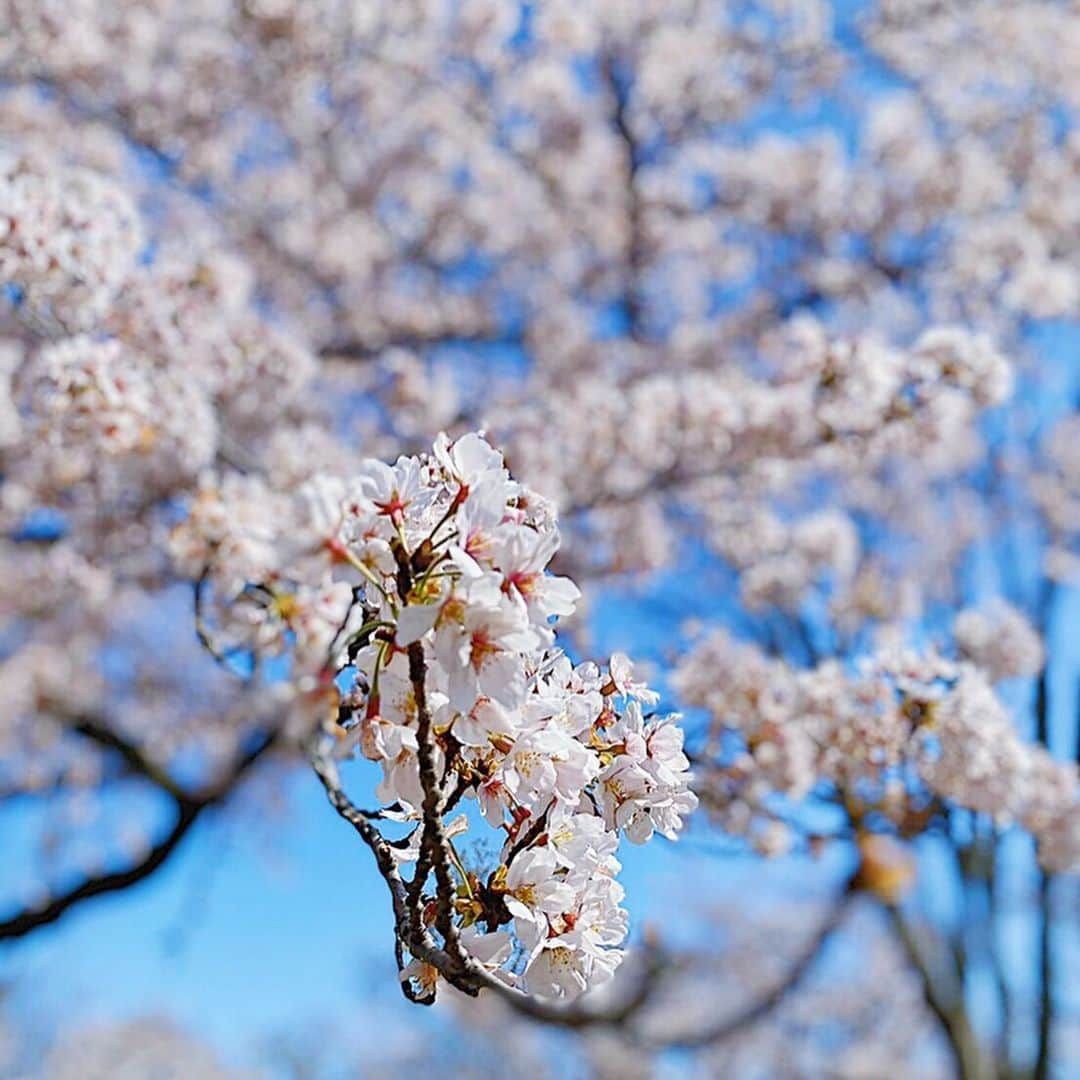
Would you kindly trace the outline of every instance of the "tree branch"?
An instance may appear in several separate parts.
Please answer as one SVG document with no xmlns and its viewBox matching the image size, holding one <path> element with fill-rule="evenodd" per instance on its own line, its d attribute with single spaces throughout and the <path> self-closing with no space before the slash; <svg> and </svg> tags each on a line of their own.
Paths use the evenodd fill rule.
<svg viewBox="0 0 1080 1080">
<path fill-rule="evenodd" d="M 169 787 L 158 784 L 172 796 L 176 811 L 176 817 L 168 833 L 150 849 L 142 859 L 123 869 L 87 878 L 66 891 L 54 895 L 43 904 L 31 906 L 0 922 L 0 941 L 22 938 L 39 928 L 57 921 L 74 907 L 93 897 L 127 889 L 150 876 L 167 861 L 204 811 L 223 800 L 248 771 L 276 742 L 276 732 L 270 731 L 260 735 L 250 750 L 237 760 L 225 778 L 193 795 L 186 794 L 169 780 Z M 159 782 L 140 766 L 147 761 L 140 751 L 118 737 L 87 724 L 76 728 L 82 734 L 98 741 L 119 753 L 127 763 L 154 782 Z"/>
<path fill-rule="evenodd" d="M 419 350 L 436 347 L 469 346 L 485 345 L 515 347 L 522 345 L 523 341 L 521 335 L 495 330 L 488 332 L 481 331 L 470 334 L 458 334 L 443 332 L 427 335 L 422 333 L 391 336 L 379 341 L 364 341 L 355 339 L 329 343 L 319 349 L 319 356 L 324 359 L 348 359 L 365 361 L 373 359 L 392 348 Z"/>
<path fill-rule="evenodd" d="M 962 987 L 955 987 L 949 990 L 943 988 L 924 957 L 916 935 L 896 904 L 884 904 L 897 938 L 903 946 L 909 962 L 920 978 L 925 1002 L 936 1017 L 947 1040 L 961 1080 L 994 1080 L 994 1066 L 987 1058 L 972 1027 L 963 1002 Z"/>
<path fill-rule="evenodd" d="M 313 744 L 309 757 L 314 770 L 336 812 L 353 827 L 374 855 L 377 867 L 390 893 L 395 924 L 395 957 L 400 974 L 405 968 L 403 949 L 408 948 L 410 953 L 440 970 L 449 966 L 444 960 L 450 959 L 439 950 L 419 919 L 412 916 L 414 910 L 406 884 L 402 878 L 390 844 L 371 822 L 371 815 L 355 806 L 343 790 L 337 768 L 328 755 Z M 433 1004 L 434 994 L 426 995 L 415 992 L 404 978 L 400 984 L 406 997 L 419 1004 Z"/>
<path fill-rule="evenodd" d="M 465 965 L 465 955 L 460 942 L 460 933 L 453 917 L 454 886 L 443 819 L 444 798 L 442 780 L 436 773 L 434 740 L 431 717 L 426 698 L 426 680 L 427 672 L 422 642 L 414 642 L 408 648 L 409 673 L 418 715 L 417 731 L 419 772 L 424 794 L 422 807 L 423 823 L 422 847 L 429 851 L 437 885 L 437 922 L 446 944 L 447 952 L 456 963 Z"/>
<path fill-rule="evenodd" d="M 117 754 L 133 773 L 140 775 L 168 794 L 178 803 L 185 801 L 189 796 L 163 767 L 146 755 L 139 747 L 93 717 L 80 717 L 71 726 L 71 730 L 85 739 Z"/>
<path fill-rule="evenodd" d="M 696 1049 L 721 1042 L 754 1025 L 778 1007 L 786 997 L 800 986 L 830 939 L 842 924 L 857 893 L 854 875 L 848 881 L 823 922 L 781 980 L 761 997 L 734 1015 L 723 1018 L 711 1027 L 686 1035 L 657 1041 L 656 1048 L 671 1049 Z"/>
<path fill-rule="evenodd" d="M 624 287 L 624 303 L 627 315 L 629 337 L 638 342 L 644 338 L 641 280 L 645 257 L 641 199 L 637 187 L 637 179 L 641 164 L 641 149 L 632 128 L 629 115 L 629 95 L 626 87 L 621 85 L 613 57 L 606 56 L 601 67 L 613 102 L 611 122 L 617 136 L 624 147 L 626 162 L 624 177 L 626 191 L 627 227 L 628 238 L 626 254 L 626 269 Z"/>
</svg>

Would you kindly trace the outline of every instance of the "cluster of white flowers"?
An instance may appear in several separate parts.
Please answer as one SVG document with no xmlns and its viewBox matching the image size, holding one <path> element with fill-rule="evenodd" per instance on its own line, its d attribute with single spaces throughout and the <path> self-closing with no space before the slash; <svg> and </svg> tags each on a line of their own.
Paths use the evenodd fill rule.
<svg viewBox="0 0 1080 1080">
<path fill-rule="evenodd" d="M 227 639 L 264 652 L 291 650 L 299 706 L 311 722 L 340 734 L 339 755 L 358 751 L 382 767 L 379 800 L 409 820 L 425 816 L 434 785 L 448 799 L 475 798 L 482 819 L 503 837 L 500 861 L 484 881 L 455 860 L 461 874 L 454 910 L 464 929 L 486 921 L 488 935 L 467 937 L 473 957 L 498 968 L 509 939 L 497 927 L 512 920 L 526 989 L 543 996 L 573 996 L 613 973 L 627 929 L 615 854 L 620 834 L 640 844 L 657 832 L 672 839 L 695 804 L 676 718 L 644 715 L 657 696 L 635 680 L 627 658 L 615 655 L 605 670 L 589 662 L 575 666 L 555 645 L 553 619 L 570 614 L 580 593 L 570 580 L 545 573 L 560 541 L 548 504 L 509 477 L 500 454 L 477 434 L 453 442 L 441 437 L 429 456 L 402 458 L 393 466 L 369 459 L 347 481 L 322 475 L 304 485 L 291 505 L 246 496 L 244 480 L 200 498 L 173 538 L 182 568 L 213 583 L 221 616 L 232 619 Z M 424 825 L 418 825 L 401 858 L 421 859 Z M 341 695 L 336 679 L 344 670 L 352 682 Z"/>
<path fill-rule="evenodd" d="M 985 609 L 966 608 L 958 613 L 953 622 L 953 636 L 960 654 L 981 669 L 995 682 L 1006 678 L 1036 675 L 1042 669 L 1045 659 L 1045 652 L 1041 638 L 1024 613 L 1011 605 L 1000 601 Z"/>
<path fill-rule="evenodd" d="M 1024 742 L 990 682 L 1002 672 L 987 673 L 966 662 L 953 662 L 932 653 L 920 657 L 885 648 L 850 671 L 832 660 L 811 669 L 797 669 L 719 631 L 706 639 L 680 664 L 676 687 L 686 703 L 707 709 L 716 729 L 706 764 L 701 764 L 699 790 L 705 804 L 727 830 L 750 836 L 761 850 L 783 850 L 792 839 L 773 802 L 778 794 L 796 802 L 816 791 L 836 799 L 858 828 L 871 815 L 878 815 L 905 836 L 921 833 L 934 817 L 936 796 L 1007 823 L 1016 822 L 1036 836 L 1044 864 L 1058 870 L 1075 869 L 1080 858 L 1080 782 L 1075 765 L 1056 761 L 1043 747 Z M 1024 635 L 1025 659 L 1034 660 L 1032 644 Z M 1022 673 L 1030 674 L 1039 666 L 1028 663 Z M 738 735 L 734 748 L 724 737 Z"/>
<path fill-rule="evenodd" d="M 777 374 L 771 379 L 752 378 L 735 366 L 676 374 L 653 374 L 621 383 L 610 376 L 581 379 L 550 399 L 549 411 L 532 419 L 514 412 L 503 423 L 518 435 L 515 450 L 528 460 L 538 456 L 570 506 L 602 482 L 615 498 L 647 487 L 652 479 L 675 472 L 691 480 L 763 458 L 794 459 L 814 457 L 819 465 L 848 468 L 854 457 L 876 461 L 892 453 L 927 454 L 926 445 L 955 448 L 957 433 L 970 425 L 979 409 L 1006 400 L 1011 386 L 1010 365 L 984 338 L 951 326 L 928 331 L 908 350 L 891 348 L 871 334 L 855 340 L 831 340 L 824 326 L 812 317 L 799 317 L 765 338 L 762 352 Z M 561 462 L 554 462 L 546 434 L 559 419 Z M 582 411 L 589 417 L 588 428 L 579 423 Z"/>
<path fill-rule="evenodd" d="M 88 479 L 116 493 L 126 482 L 136 490 L 143 486 L 164 489 L 195 477 L 213 458 L 216 448 L 216 422 L 209 403 L 193 382 L 170 372 L 155 372 L 147 360 L 115 340 L 98 341 L 88 336 L 77 336 L 40 349 L 25 372 L 31 409 L 27 437 L 38 440 L 32 465 L 41 471 L 40 487 L 64 490 Z M 142 476 L 136 485 L 131 466 L 134 461 Z M 112 467 L 123 470 L 119 479 L 111 474 Z"/>
<path fill-rule="evenodd" d="M 85 168 L 58 169 L 36 159 L 0 153 L 0 280 L 20 287 L 24 301 L 43 317 L 50 317 L 69 330 L 82 329 L 103 316 L 131 271 L 144 239 L 137 210 L 124 190 L 115 183 Z"/>
<path fill-rule="evenodd" d="M 220 410 L 222 427 L 233 437 L 246 441 L 258 436 L 293 409 L 309 389 L 315 369 L 314 356 L 293 337 L 254 311 L 254 281 L 250 267 L 235 255 L 209 244 L 204 248 L 161 251 L 148 271 L 132 280 L 109 313 L 107 329 L 148 357 L 156 368 L 167 370 L 175 357 L 182 357 L 185 376 Z"/>
<path fill-rule="evenodd" d="M 810 476 L 830 475 L 851 491 L 853 501 L 913 522 L 896 493 L 898 469 L 907 469 L 922 481 L 954 475 L 975 459 L 981 446 L 976 424 L 983 409 L 1005 401 L 1012 383 L 1010 363 L 982 336 L 951 326 L 927 331 L 908 349 L 889 346 L 872 334 L 835 341 L 813 317 L 798 317 L 764 336 L 758 361 L 769 369 L 765 378 L 734 364 L 667 373 L 649 370 L 649 349 L 625 351 L 604 371 L 532 386 L 524 400 L 493 409 L 490 420 L 523 478 L 543 488 L 569 519 L 569 565 L 590 570 L 653 568 L 677 551 L 672 532 L 687 521 L 669 512 L 671 505 L 688 510 L 712 547 L 744 572 L 743 593 L 751 605 L 796 608 L 810 585 L 827 574 L 836 586 L 846 586 L 857 572 L 861 548 L 854 527 L 841 510 L 809 515 L 800 523 L 785 525 L 774 510 L 776 498 Z"/>
<path fill-rule="evenodd" d="M 254 276 L 244 260 L 219 248 L 204 226 L 183 242 L 159 243 L 148 266 L 136 262 L 143 230 L 133 202 L 113 180 L 67 163 L 58 147 L 52 156 L 38 146 L 0 174 L 0 286 L 6 286 L 2 316 L 12 321 L 0 348 L 0 450 L 5 481 L 0 502 L 5 528 L 17 528 L 27 511 L 60 506 L 72 532 L 86 525 L 110 555 L 143 551 L 147 570 L 160 550 L 161 531 L 154 520 L 164 501 L 191 488 L 202 470 L 223 455 L 247 469 L 270 444 L 278 445 L 310 418 L 315 357 L 299 341 L 255 310 Z"/>
<path fill-rule="evenodd" d="M 259 454 L 273 444 L 278 460 L 296 427 L 307 423 L 314 355 L 255 309 L 254 277 L 244 260 L 219 249 L 217 233 L 204 225 L 187 231 L 154 215 L 145 223 L 173 230 L 144 246 L 144 226 L 126 175 L 123 137 L 61 117 L 59 104 L 31 91 L 3 96 L 4 145 L 0 150 L 0 468 L 0 560 L 5 579 L 24 583 L 0 602 L 0 676 L 9 705 L 0 719 L 0 792 L 85 791 L 117 774 L 106 748 L 72 732 L 89 720 L 161 765 L 197 745 L 201 771 L 192 789 L 227 775 L 253 737 L 273 728 L 282 714 L 279 688 L 244 684 L 216 666 L 191 633 L 189 588 L 177 588 L 167 549 L 169 528 L 202 472 L 225 455 L 260 472 Z M 266 470 L 275 484 L 290 486 L 279 465 Z M 104 658 L 126 656 L 123 666 Z"/>
<path fill-rule="evenodd" d="M 860 543 L 855 525 L 847 515 L 835 510 L 820 511 L 793 522 L 784 521 L 764 507 L 750 507 L 733 502 L 710 505 L 706 511 L 710 521 L 709 537 L 719 553 L 740 572 L 740 587 L 743 600 L 750 611 L 770 606 L 796 612 L 814 582 L 827 578 L 832 587 L 839 589 L 849 586 L 859 565 Z"/>
<path fill-rule="evenodd" d="M 32 792 L 62 786 L 73 790 L 99 781 L 102 769 L 100 757 L 81 753 L 64 740 L 64 718 L 71 710 L 90 712 L 99 707 L 106 690 L 89 643 L 86 639 L 70 642 L 65 653 L 43 644 L 31 644 L 0 662 L 0 692 L 6 705 L 0 718 L 0 793 L 15 791 Z"/>
<path fill-rule="evenodd" d="M 927 712 L 929 722 L 920 755 L 920 773 L 932 791 L 960 806 L 991 815 L 1004 823 L 1016 822 L 1036 836 L 1042 865 L 1055 872 L 1072 872 L 1080 868 L 1080 788 L 1076 766 L 1055 760 L 1044 748 L 1022 742 L 1008 713 L 983 675 L 975 669 L 961 667 L 955 674 L 955 684 L 944 695 L 928 687 L 911 694 L 909 698 Z"/>
</svg>

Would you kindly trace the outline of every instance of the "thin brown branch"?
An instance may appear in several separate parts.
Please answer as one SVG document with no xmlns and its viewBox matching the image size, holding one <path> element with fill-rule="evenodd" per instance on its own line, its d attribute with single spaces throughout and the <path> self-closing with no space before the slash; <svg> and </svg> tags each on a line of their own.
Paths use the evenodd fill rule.
<svg viewBox="0 0 1080 1080">
<path fill-rule="evenodd" d="M 417 731 L 419 772 L 424 795 L 422 807 L 423 825 L 423 846 L 429 849 L 437 886 L 437 922 L 446 944 L 447 953 L 460 965 L 465 962 L 458 928 L 453 918 L 452 902 L 455 890 L 443 818 L 444 797 L 442 780 L 436 773 L 434 739 L 431 716 L 426 697 L 426 665 L 422 643 L 415 642 L 408 647 L 409 672 L 418 716 Z"/>
<path fill-rule="evenodd" d="M 355 806 L 344 791 L 336 765 L 325 752 L 313 744 L 309 757 L 314 770 L 322 785 L 329 801 L 337 813 L 352 826 L 374 855 L 377 868 L 390 893 L 395 925 L 395 956 L 399 973 L 404 971 L 404 949 L 442 972 L 452 970 L 449 957 L 438 948 L 419 918 L 414 915 L 416 908 L 400 872 L 390 843 L 372 823 L 370 814 Z M 435 996 L 416 992 L 404 978 L 401 984 L 403 993 L 412 1001 L 421 1004 L 433 1004 Z"/>
<path fill-rule="evenodd" d="M 438 946 L 423 922 L 421 888 L 430 868 L 443 864 L 442 874 L 436 868 L 439 906 L 449 914 L 453 893 L 446 836 L 440 818 L 435 829 L 427 829 L 426 820 L 435 810 L 430 798 L 426 799 L 425 824 L 427 839 L 422 840 L 420 858 L 411 886 L 403 880 L 390 843 L 371 822 L 375 815 L 355 806 L 343 789 L 337 767 L 325 751 L 313 744 L 309 752 L 311 764 L 336 812 L 353 827 L 374 855 L 377 867 L 390 892 L 395 922 L 395 954 L 400 972 L 404 969 L 404 951 L 435 968 L 444 979 L 460 991 L 475 996 L 481 988 L 491 989 L 522 1015 L 548 1023 L 571 1028 L 623 1024 L 641 1009 L 655 990 L 663 961 L 658 949 L 646 945 L 645 967 L 632 992 L 611 1003 L 599 1007 L 586 998 L 569 1006 L 542 1000 L 507 986 L 478 962 L 462 947 L 455 925 L 450 937 L 444 932 L 445 917 L 440 915 L 440 929 L 449 946 L 444 949 Z M 432 1004 L 435 996 L 416 993 L 404 979 L 401 986 L 407 997 L 421 1004 Z M 434 776 L 433 761 L 422 767 L 430 780 Z M 423 693 L 418 701 L 425 712 L 427 708 Z M 421 747 L 426 742 L 418 737 Z"/>
</svg>

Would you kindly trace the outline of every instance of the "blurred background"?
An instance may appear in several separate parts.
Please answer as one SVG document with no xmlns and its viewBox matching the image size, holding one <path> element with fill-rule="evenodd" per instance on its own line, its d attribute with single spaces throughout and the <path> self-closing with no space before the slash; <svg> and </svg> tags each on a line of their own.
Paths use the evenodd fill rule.
<svg viewBox="0 0 1080 1080">
<path fill-rule="evenodd" d="M 1080 1073 L 1080 811 L 1077 806 L 1080 478 L 1080 8 L 1070 0 L 715 0 L 408 0 L 0 0 L 0 1077 L 396 1077 L 434 1068 L 461 1077 L 1069 1077 Z M 630 1004 L 608 1023 L 540 1024 L 496 1000 L 445 994 L 432 1010 L 406 1004 L 396 985 L 391 915 L 375 868 L 285 736 L 294 711 L 287 656 L 249 673 L 247 655 L 210 656 L 199 591 L 175 569 L 174 528 L 214 483 L 229 509 L 291 493 L 310 476 L 427 448 L 436 434 L 479 429 L 504 450 L 510 469 L 557 508 L 564 540 L 554 568 L 580 582 L 585 600 L 565 629 L 575 659 L 626 651 L 684 720 L 702 804 L 681 840 L 622 850 L 633 951 L 608 998 Z"/>
</svg>

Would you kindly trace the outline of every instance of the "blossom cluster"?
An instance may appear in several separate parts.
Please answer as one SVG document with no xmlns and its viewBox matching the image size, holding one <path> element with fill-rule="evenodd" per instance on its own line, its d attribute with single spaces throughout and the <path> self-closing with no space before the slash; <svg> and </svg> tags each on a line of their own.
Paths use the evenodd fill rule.
<svg viewBox="0 0 1080 1080">
<path fill-rule="evenodd" d="M 539 462 L 563 505 L 588 504 L 601 484 L 613 501 L 645 490 L 658 478 L 677 477 L 685 484 L 763 459 L 806 460 L 839 470 L 850 467 L 854 457 L 876 461 L 899 454 L 933 459 L 935 454 L 949 454 L 955 468 L 957 447 L 979 410 L 1006 400 L 1011 387 L 1011 365 L 985 337 L 951 325 L 926 331 L 909 349 L 894 348 L 870 333 L 854 339 L 832 339 L 820 321 L 805 315 L 780 326 L 762 341 L 762 358 L 773 370 L 770 378 L 753 377 L 734 364 L 712 371 L 636 374 L 620 383 L 617 375 L 581 377 L 550 398 L 547 410 L 530 418 L 522 409 L 499 418 L 515 438 L 515 456 Z M 544 438 L 554 424 L 561 439 Z"/>
<path fill-rule="evenodd" d="M 517 970 L 510 977 L 538 996 L 574 996 L 612 975 L 627 928 L 616 852 L 620 835 L 641 844 L 658 832 L 673 839 L 696 804 L 677 718 L 646 714 L 658 697 L 635 679 L 628 659 L 617 654 L 604 669 L 592 663 L 574 664 L 556 645 L 553 621 L 572 612 L 580 592 L 570 580 L 545 572 L 560 540 L 549 504 L 510 478 L 500 454 L 477 434 L 452 441 L 442 436 L 429 455 L 402 458 L 393 466 L 370 459 L 348 478 L 315 476 L 288 506 L 246 497 L 239 480 L 220 498 L 208 491 L 174 535 L 174 551 L 183 568 L 212 582 L 229 642 L 265 652 L 290 651 L 298 708 L 311 728 L 338 733 L 337 755 L 360 754 L 382 767 L 379 801 L 401 819 L 421 821 L 397 856 L 402 860 L 429 860 L 431 820 L 464 798 L 475 799 L 479 817 L 503 839 L 498 862 L 483 879 L 457 856 L 447 828 L 451 862 L 458 876 L 452 909 L 471 955 L 496 969 L 511 955 L 505 924 L 512 924 Z M 431 971 L 421 965 L 408 970 L 423 983 Z"/>
<path fill-rule="evenodd" d="M 67 490 L 86 480 L 115 494 L 144 486 L 164 490 L 190 480 L 212 461 L 216 448 L 216 423 L 209 403 L 194 382 L 169 372 L 156 372 L 148 360 L 115 340 L 99 341 L 81 334 L 41 349 L 23 374 L 30 389 L 31 418 L 26 436 L 40 440 L 32 472 L 20 476 L 24 483 L 32 476 L 40 490 Z"/>
<path fill-rule="evenodd" d="M 1045 659 L 1045 652 L 1041 638 L 1022 611 L 1001 601 L 985 609 L 966 608 L 958 612 L 953 622 L 953 636 L 960 654 L 986 673 L 993 683 L 1011 677 L 1029 677 L 1035 675 L 1042 669 Z"/>
<path fill-rule="evenodd" d="M 39 159 L 0 152 L 0 281 L 18 286 L 26 302 L 43 317 L 50 317 L 69 330 L 82 329 L 105 314 L 134 265 L 144 239 L 136 207 L 121 186 L 86 168 L 55 169 Z"/>
<path fill-rule="evenodd" d="M 897 494 L 899 476 L 909 475 L 916 490 L 953 476 L 977 459 L 982 447 L 977 424 L 983 411 L 1009 398 L 1013 366 L 985 336 L 952 325 L 928 329 L 905 349 L 867 333 L 849 339 L 833 337 L 818 319 L 800 315 L 762 337 L 755 374 L 734 362 L 711 368 L 710 346 L 687 350 L 696 360 L 688 370 L 656 371 L 648 349 L 621 351 L 602 370 L 529 387 L 520 399 L 491 410 L 490 419 L 524 479 L 542 486 L 569 522 L 566 558 L 581 571 L 651 569 L 672 559 L 676 531 L 693 521 L 709 546 L 744 573 L 742 585 L 748 605 L 797 608 L 812 584 L 828 575 L 838 588 L 853 584 L 861 554 L 858 533 L 840 507 L 793 524 L 783 521 L 775 505 L 809 478 L 829 477 L 851 505 L 912 524 L 914 511 Z M 683 360 L 678 346 L 662 353 Z"/>
<path fill-rule="evenodd" d="M 285 487 L 295 480 L 300 432 L 310 432 L 309 394 L 314 355 L 254 306 L 255 279 L 244 259 L 221 248 L 220 234 L 205 224 L 182 230 L 168 212 L 146 215 L 138 186 L 122 171 L 131 149 L 114 130 L 68 118 L 58 102 L 26 88 L 2 96 L 4 138 L 0 154 L 0 561 L 5 579 L 24 583 L 0 604 L 3 645 L 0 673 L 10 705 L 0 718 L 0 792 L 57 792 L 74 803 L 115 778 L 108 749 L 74 733 L 81 723 L 112 733 L 145 756 L 152 772 L 195 746 L 201 767 L 194 788 L 228 774 L 252 738 L 277 724 L 282 708 L 280 689 L 254 679 L 245 684 L 214 664 L 190 630 L 190 587 L 178 588 L 166 546 L 178 509 L 205 470 L 227 458 Z M 344 450 L 324 429 L 318 452 L 309 433 L 306 469 Z M 125 826 L 110 838 L 129 854 L 149 842 L 144 829 Z M 84 842 L 72 828 L 71 852 Z M 122 666 L 105 658 L 127 656 Z"/>
<path fill-rule="evenodd" d="M 979 649 L 979 661 L 992 661 L 987 669 L 931 653 L 918 656 L 887 647 L 850 669 L 831 659 L 809 669 L 798 669 L 720 631 L 705 639 L 682 661 L 675 680 L 683 701 L 707 710 L 714 724 L 712 748 L 701 771 L 699 790 L 705 804 L 728 831 L 749 835 L 759 849 L 772 853 L 786 849 L 794 837 L 774 802 L 778 795 L 795 802 L 822 791 L 839 803 L 857 828 L 875 819 L 887 822 L 903 836 L 917 835 L 929 826 L 941 808 L 938 800 L 989 815 L 1002 823 L 1017 823 L 1037 838 L 1043 863 L 1054 870 L 1076 869 L 1080 862 L 1080 782 L 1075 765 L 1056 760 L 1044 747 L 1024 741 L 992 684 L 1003 675 L 1035 673 L 1042 655 L 1028 640 L 1030 628 L 1022 635 L 1028 663 L 1021 665 L 1018 657 L 1003 669 L 995 654 Z M 961 647 L 970 654 L 976 643 L 970 615 L 961 619 Z"/>
</svg>

